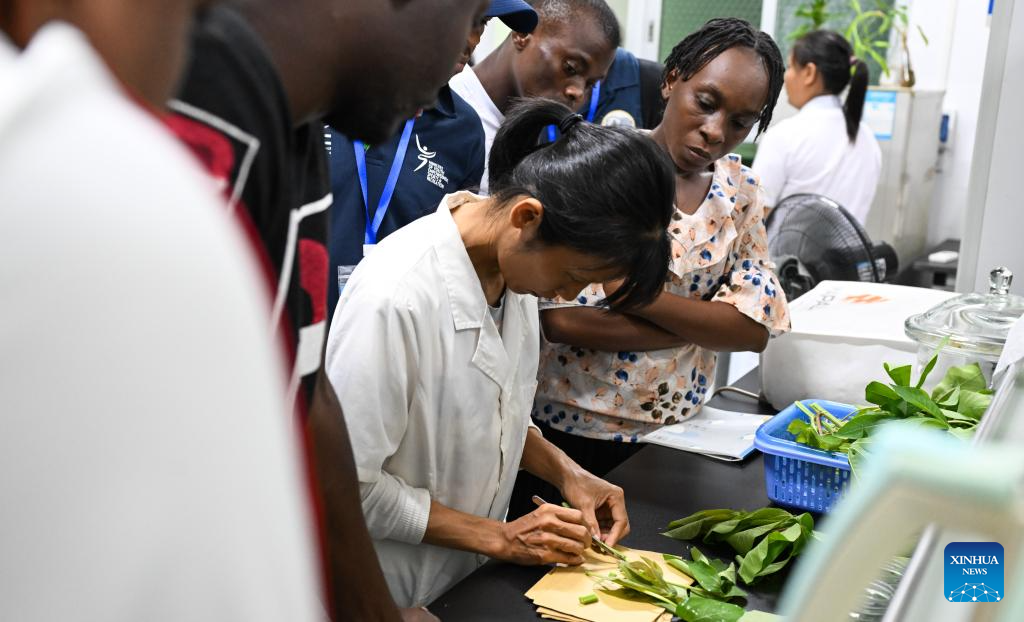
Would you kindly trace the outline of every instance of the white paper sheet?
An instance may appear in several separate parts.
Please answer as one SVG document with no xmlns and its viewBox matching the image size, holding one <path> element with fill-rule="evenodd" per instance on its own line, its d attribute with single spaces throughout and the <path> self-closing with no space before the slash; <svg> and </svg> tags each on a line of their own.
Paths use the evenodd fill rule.
<svg viewBox="0 0 1024 622">
<path fill-rule="evenodd" d="M 741 460 L 753 451 L 754 434 L 759 426 L 770 418 L 769 416 L 735 412 L 704 406 L 696 416 L 681 423 L 665 426 L 643 437 L 640 442 L 655 444 L 729 461 Z"/>
</svg>

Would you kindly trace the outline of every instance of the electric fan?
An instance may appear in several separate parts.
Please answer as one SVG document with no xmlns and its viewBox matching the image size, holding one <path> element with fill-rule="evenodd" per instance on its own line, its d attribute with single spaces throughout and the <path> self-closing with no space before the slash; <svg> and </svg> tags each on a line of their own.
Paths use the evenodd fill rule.
<svg viewBox="0 0 1024 622">
<path fill-rule="evenodd" d="M 789 301 L 797 298 L 823 280 L 881 282 L 894 279 L 898 264 L 895 250 L 886 243 L 872 244 L 865 230 L 847 210 L 827 197 L 814 194 L 796 194 L 785 198 L 770 213 L 766 223 L 771 258 L 776 264 L 776 274 Z"/>
</svg>

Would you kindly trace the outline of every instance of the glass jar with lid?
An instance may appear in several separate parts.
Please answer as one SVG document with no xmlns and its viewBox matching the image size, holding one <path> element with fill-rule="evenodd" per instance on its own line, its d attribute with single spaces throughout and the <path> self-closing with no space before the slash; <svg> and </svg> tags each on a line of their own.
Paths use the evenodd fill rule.
<svg viewBox="0 0 1024 622">
<path fill-rule="evenodd" d="M 937 363 L 929 378 L 931 386 L 944 376 L 949 367 L 978 362 L 989 383 L 1011 327 L 1024 313 L 1024 297 L 1008 293 L 1013 276 L 1011 271 L 1003 266 L 990 271 L 990 291 L 985 294 L 971 293 L 952 298 L 923 313 L 909 317 L 905 323 L 905 333 L 918 343 L 918 370 L 922 369 L 935 352 L 941 346 Z"/>
</svg>

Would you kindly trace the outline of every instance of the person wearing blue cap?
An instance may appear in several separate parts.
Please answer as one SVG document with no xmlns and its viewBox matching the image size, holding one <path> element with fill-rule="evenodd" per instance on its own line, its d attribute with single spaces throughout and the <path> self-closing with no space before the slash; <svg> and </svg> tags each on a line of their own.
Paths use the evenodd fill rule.
<svg viewBox="0 0 1024 622">
<path fill-rule="evenodd" d="M 328 247 L 331 269 L 329 284 L 327 317 L 331 318 L 339 296 L 350 273 L 372 246 L 403 226 L 434 211 L 444 195 L 460 190 L 479 187 L 484 169 L 484 132 L 478 116 L 471 106 L 445 84 L 440 91 L 435 105 L 408 121 L 397 135 L 372 146 L 351 139 L 329 127 L 325 129 L 334 204 L 332 208 Z M 467 66 L 488 21 L 495 16 L 515 31 L 530 32 L 537 25 L 537 13 L 524 0 L 492 0 L 484 16 L 476 23 L 454 68 L 453 76 Z"/>
<path fill-rule="evenodd" d="M 554 100 L 576 110 L 582 105 L 592 87 L 607 74 L 621 40 L 621 33 L 617 19 L 605 0 L 528 0 L 540 18 L 533 33 L 513 32 L 497 49 L 474 67 L 466 67 L 449 82 L 451 88 L 473 106 L 480 118 L 485 134 L 485 149 L 487 153 L 507 111 L 516 99 L 526 97 L 542 97 Z M 486 164 L 480 190 L 486 194 L 488 178 Z"/>
</svg>

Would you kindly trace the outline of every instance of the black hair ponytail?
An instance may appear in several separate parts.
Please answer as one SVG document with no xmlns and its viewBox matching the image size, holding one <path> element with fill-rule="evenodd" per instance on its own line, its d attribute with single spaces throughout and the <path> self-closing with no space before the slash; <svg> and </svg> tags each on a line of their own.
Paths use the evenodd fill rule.
<svg viewBox="0 0 1024 622">
<path fill-rule="evenodd" d="M 850 45 L 843 36 L 836 32 L 828 30 L 817 30 L 808 33 L 796 41 L 792 48 L 793 59 L 800 67 L 813 62 L 822 78 L 825 90 L 838 96 L 849 83 L 849 91 L 843 107 L 847 134 L 851 143 L 855 142 L 862 116 L 869 78 L 868 67 L 864 61 L 856 58 Z"/>
<path fill-rule="evenodd" d="M 859 127 L 862 118 L 869 78 L 869 71 L 867 65 L 862 59 L 852 58 L 851 74 L 849 90 L 844 105 L 844 114 L 848 136 L 851 143 L 855 142 Z"/>
<path fill-rule="evenodd" d="M 565 246 L 587 255 L 605 259 L 605 266 L 623 268 L 624 284 L 604 302 L 619 311 L 650 303 L 663 289 L 670 257 L 670 243 L 667 232 L 673 210 L 675 193 L 674 170 L 665 153 L 648 137 L 632 129 L 605 127 L 585 122 L 563 104 L 542 99 L 520 101 L 512 108 L 496 136 L 489 157 L 489 184 L 492 195 L 500 205 L 524 195 L 537 199 L 545 208 L 536 239 L 543 244 Z M 552 123 L 565 129 L 553 144 L 542 140 L 542 134 Z"/>
</svg>

